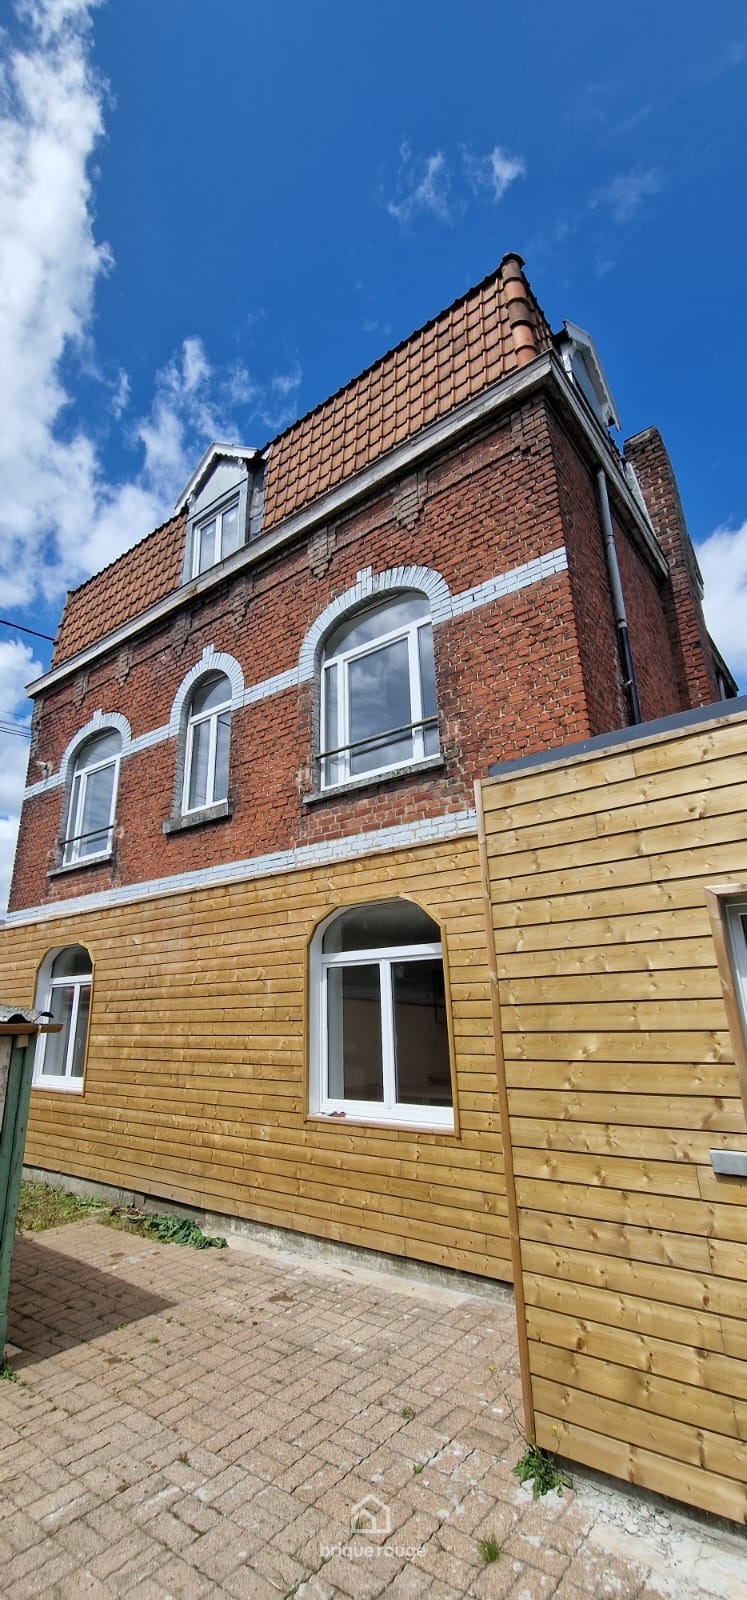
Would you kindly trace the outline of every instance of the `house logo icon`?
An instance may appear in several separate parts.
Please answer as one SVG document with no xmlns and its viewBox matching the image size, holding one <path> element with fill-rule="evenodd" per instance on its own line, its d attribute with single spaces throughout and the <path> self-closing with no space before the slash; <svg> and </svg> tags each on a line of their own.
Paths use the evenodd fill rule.
<svg viewBox="0 0 747 1600">
<path fill-rule="evenodd" d="M 391 1512 L 389 1506 L 380 1501 L 375 1495 L 369 1495 L 351 1508 L 350 1522 L 351 1532 L 364 1532 L 389 1536 L 391 1532 Z"/>
</svg>

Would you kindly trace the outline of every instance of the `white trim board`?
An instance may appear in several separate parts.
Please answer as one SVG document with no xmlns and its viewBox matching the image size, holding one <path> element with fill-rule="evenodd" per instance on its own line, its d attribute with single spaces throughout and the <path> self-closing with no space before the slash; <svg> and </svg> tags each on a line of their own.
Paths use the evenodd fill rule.
<svg viewBox="0 0 747 1600">
<path fill-rule="evenodd" d="M 7 915 L 2 927 L 15 927 L 90 913 L 143 900 L 247 881 L 358 858 L 382 852 L 410 848 L 477 834 L 477 817 L 474 808 L 465 809 L 407 824 L 356 834 L 169 876 L 24 909 Z"/>
</svg>

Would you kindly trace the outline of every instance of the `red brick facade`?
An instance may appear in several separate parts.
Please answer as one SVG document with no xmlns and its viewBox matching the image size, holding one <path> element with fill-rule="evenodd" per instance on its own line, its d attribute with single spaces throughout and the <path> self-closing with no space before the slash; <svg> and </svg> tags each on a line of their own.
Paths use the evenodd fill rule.
<svg viewBox="0 0 747 1600">
<path fill-rule="evenodd" d="M 199 593 L 187 589 L 176 608 L 43 690 L 37 699 L 29 783 L 58 774 L 65 751 L 98 710 L 127 717 L 134 741 L 153 734 L 153 743 L 121 761 L 112 860 L 59 871 L 58 841 L 63 831 L 67 792 L 60 782 L 29 796 L 24 807 L 10 910 L 32 906 L 457 812 L 473 805 L 473 782 L 490 764 L 625 726 L 628 721 L 595 478 L 601 461 L 606 468 L 630 637 L 644 720 L 718 698 L 692 557 L 668 460 L 656 433 L 640 436 L 631 447 L 672 576 L 665 576 L 643 516 L 637 515 L 617 457 L 597 425 L 581 427 L 563 398 L 561 377 L 543 353 L 548 377 L 454 438 L 441 440 L 417 467 L 359 497 L 353 508 L 288 540 Z M 319 687 L 313 678 L 288 685 L 233 711 L 228 816 L 165 834 L 175 790 L 178 740 L 164 735 L 179 687 L 208 646 L 237 660 L 247 688 L 296 669 L 305 635 L 331 602 L 351 589 L 363 569 L 377 575 L 407 563 L 436 572 L 456 598 L 558 551 L 563 563 L 499 596 L 461 604 L 434 628 L 441 764 L 371 781 L 349 792 L 315 794 Z M 86 588 L 85 605 L 106 605 L 106 586 L 137 585 L 153 554 L 148 540 Z M 186 523 L 177 518 L 151 536 L 160 563 L 173 574 L 180 572 Z M 167 593 L 160 583 L 148 603 Z"/>
<path fill-rule="evenodd" d="M 713 656 L 702 611 L 702 582 L 695 554 L 687 528 L 678 488 L 669 457 L 658 430 L 652 427 L 626 441 L 626 456 L 637 474 L 655 530 L 669 567 L 671 585 L 664 597 L 664 614 L 677 673 L 679 692 L 683 705 L 704 705 L 718 698 L 718 686 Z"/>
</svg>

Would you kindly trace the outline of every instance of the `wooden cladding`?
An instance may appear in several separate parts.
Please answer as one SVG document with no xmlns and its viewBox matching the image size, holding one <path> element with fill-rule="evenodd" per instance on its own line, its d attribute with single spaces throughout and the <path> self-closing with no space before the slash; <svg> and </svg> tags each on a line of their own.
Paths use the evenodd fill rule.
<svg viewBox="0 0 747 1600">
<path fill-rule="evenodd" d="M 217 889 L 157 898 L 3 931 L 6 993 L 31 1003 L 37 965 L 50 947 L 84 940 L 93 960 L 93 1000 L 83 1095 L 34 1090 L 26 1159 L 31 1164 L 272 1225 L 500 1279 L 511 1277 L 482 896 L 476 839 L 388 854 Z M 307 962 L 309 941 L 320 921 L 339 907 L 399 895 L 412 897 L 441 925 L 453 1037 L 456 1134 L 307 1117 Z"/>
<path fill-rule="evenodd" d="M 711 1148 L 747 1150 L 747 1125 L 735 1062 L 736 1008 L 724 1004 L 726 947 L 713 940 L 711 886 L 743 885 L 747 877 L 747 720 L 743 712 L 698 729 L 645 739 L 624 748 L 496 778 L 482 786 L 486 878 L 492 909 L 501 1043 L 513 1173 L 522 1290 L 526 1323 L 526 1382 L 538 1444 L 589 1465 L 739 1521 L 747 1520 L 747 1182 L 713 1174 Z"/>
</svg>

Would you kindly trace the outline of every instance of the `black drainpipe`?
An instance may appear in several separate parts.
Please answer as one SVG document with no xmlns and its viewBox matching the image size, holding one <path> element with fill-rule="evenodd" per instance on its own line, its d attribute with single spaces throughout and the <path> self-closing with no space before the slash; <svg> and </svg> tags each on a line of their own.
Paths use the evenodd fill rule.
<svg viewBox="0 0 747 1600">
<path fill-rule="evenodd" d="M 596 474 L 597 491 L 604 539 L 607 568 L 611 587 L 621 662 L 623 671 L 623 683 L 628 703 L 631 724 L 640 724 L 642 718 L 630 641 L 609 503 L 606 474 L 604 468 L 600 467 Z"/>
</svg>

